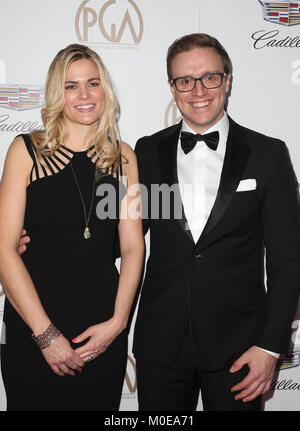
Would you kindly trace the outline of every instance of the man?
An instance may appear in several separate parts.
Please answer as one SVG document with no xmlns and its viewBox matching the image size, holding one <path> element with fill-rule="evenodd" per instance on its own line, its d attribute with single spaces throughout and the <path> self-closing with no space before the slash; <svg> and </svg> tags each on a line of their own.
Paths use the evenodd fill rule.
<svg viewBox="0 0 300 431">
<path fill-rule="evenodd" d="M 135 148 L 139 166 L 140 182 L 146 186 L 148 198 L 144 202 L 145 233 L 149 228 L 151 249 L 141 295 L 135 330 L 133 350 L 136 358 L 139 405 L 140 410 L 192 410 L 196 408 L 200 388 L 204 410 L 260 410 L 261 395 L 269 390 L 278 355 L 287 351 L 290 339 L 290 329 L 296 308 L 299 291 L 300 269 L 300 217 L 297 181 L 284 143 L 247 129 L 234 122 L 224 111 L 231 80 L 231 62 L 225 50 L 216 39 L 205 34 L 192 34 L 175 41 L 168 50 L 167 65 L 170 88 L 183 119 L 180 123 L 138 141 Z M 164 217 L 167 198 L 167 184 L 175 195 L 170 207 L 170 217 Z M 163 190 L 162 199 L 156 202 L 153 193 L 155 183 Z M 267 293 L 264 284 L 264 250 L 266 259 Z M 178 216 L 178 198 L 183 213 Z"/>
</svg>

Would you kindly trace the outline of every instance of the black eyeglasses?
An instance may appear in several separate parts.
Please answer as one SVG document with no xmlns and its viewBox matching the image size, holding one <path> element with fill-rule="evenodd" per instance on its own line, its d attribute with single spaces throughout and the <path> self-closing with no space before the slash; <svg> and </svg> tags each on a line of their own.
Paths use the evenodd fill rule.
<svg viewBox="0 0 300 431">
<path fill-rule="evenodd" d="M 203 87 L 210 89 L 217 88 L 221 86 L 224 78 L 226 77 L 226 73 L 221 73 L 218 72 L 206 74 L 198 78 L 191 77 L 189 76 L 179 77 L 171 80 L 171 82 L 176 88 L 180 92 L 188 92 L 194 90 L 197 81 L 200 81 Z"/>
</svg>

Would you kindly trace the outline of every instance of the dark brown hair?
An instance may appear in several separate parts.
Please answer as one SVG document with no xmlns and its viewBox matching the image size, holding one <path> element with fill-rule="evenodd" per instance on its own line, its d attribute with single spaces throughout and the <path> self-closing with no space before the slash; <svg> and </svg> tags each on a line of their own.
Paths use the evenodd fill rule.
<svg viewBox="0 0 300 431">
<path fill-rule="evenodd" d="M 170 81 L 173 77 L 172 76 L 171 70 L 173 59 L 180 53 L 189 51 L 195 48 L 211 48 L 215 49 L 222 59 L 224 67 L 224 72 L 227 74 L 231 74 L 232 70 L 232 64 L 229 56 L 225 49 L 216 38 L 204 33 L 193 33 L 195 34 L 186 35 L 180 38 L 175 40 L 169 48 L 167 54 L 167 68 L 168 78 Z"/>
</svg>

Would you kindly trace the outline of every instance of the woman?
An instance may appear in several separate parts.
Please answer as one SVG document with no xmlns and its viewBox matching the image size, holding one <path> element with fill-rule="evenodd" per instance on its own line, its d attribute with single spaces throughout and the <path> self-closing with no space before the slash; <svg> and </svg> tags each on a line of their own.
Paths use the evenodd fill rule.
<svg viewBox="0 0 300 431">
<path fill-rule="evenodd" d="M 73 44 L 59 52 L 50 66 L 45 88 L 46 105 L 42 112 L 45 129 L 31 134 L 18 136 L 8 149 L 0 189 L 0 277 L 6 296 L 4 319 L 6 330 L 6 342 L 1 349 L 1 364 L 8 410 L 118 410 L 127 360 L 127 339 L 126 326 L 140 276 L 143 256 L 143 239 L 141 221 L 135 210 L 132 217 L 129 211 L 136 196 L 130 197 L 127 192 L 131 184 L 139 184 L 135 154 L 128 145 L 120 141 L 117 124 L 118 106 L 106 68 L 97 54 L 85 46 Z M 31 244 L 21 258 L 18 252 L 19 239 L 23 224 L 31 238 Z M 120 241 L 121 259 L 120 278 L 115 265 L 115 251 L 118 234 Z M 121 168 L 123 177 L 127 178 L 127 191 L 118 178 Z M 105 219 L 104 202 L 113 209 Z"/>
</svg>

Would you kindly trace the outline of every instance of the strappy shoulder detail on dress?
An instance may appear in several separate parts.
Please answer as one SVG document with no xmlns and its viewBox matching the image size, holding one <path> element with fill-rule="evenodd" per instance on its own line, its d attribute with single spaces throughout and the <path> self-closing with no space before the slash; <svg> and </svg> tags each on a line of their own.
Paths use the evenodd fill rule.
<svg viewBox="0 0 300 431">
<path fill-rule="evenodd" d="M 25 134 L 20 136 L 24 137 L 23 138 L 28 152 L 33 162 L 33 165 L 30 174 L 30 184 L 35 181 L 41 179 L 39 178 L 48 177 L 54 175 L 62 171 L 70 162 L 76 153 L 76 152 L 63 145 L 58 148 L 54 154 L 48 156 L 44 155 L 42 156 L 42 160 L 40 161 L 37 156 L 35 147 L 29 135 Z M 94 150 L 94 144 L 86 152 L 86 156 L 90 159 L 92 163 L 96 163 L 99 158 Z"/>
</svg>

